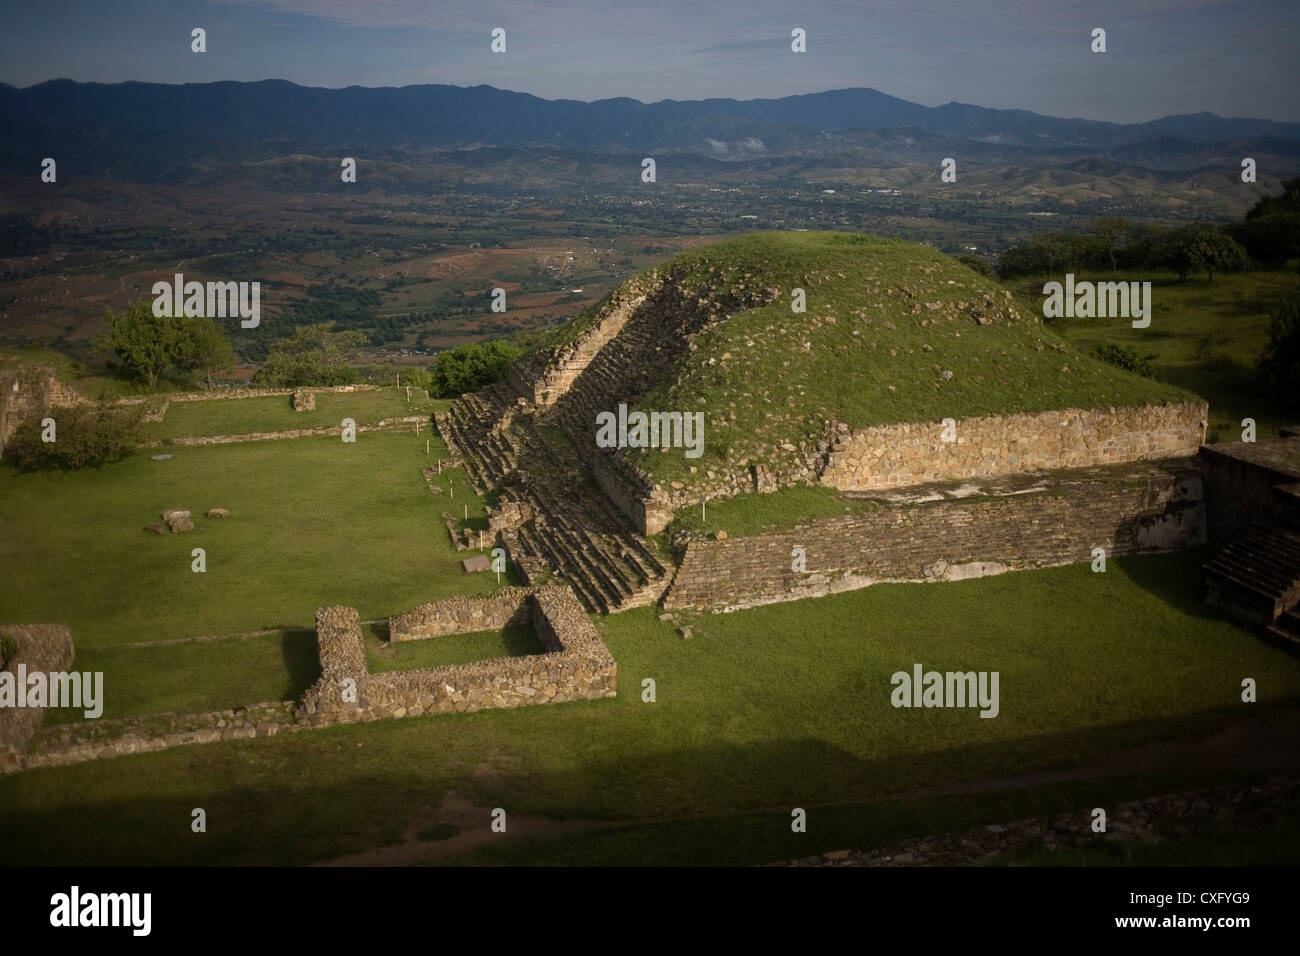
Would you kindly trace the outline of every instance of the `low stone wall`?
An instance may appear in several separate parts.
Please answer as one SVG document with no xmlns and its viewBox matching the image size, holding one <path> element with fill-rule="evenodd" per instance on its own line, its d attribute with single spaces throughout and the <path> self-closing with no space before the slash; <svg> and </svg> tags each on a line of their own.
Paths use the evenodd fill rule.
<svg viewBox="0 0 1300 956">
<path fill-rule="evenodd" d="M 0 635 L 12 635 L 16 645 L 15 657 L 6 665 L 6 670 L 13 674 L 16 683 L 20 665 L 25 667 L 25 674 L 37 673 L 66 672 L 71 666 L 74 654 L 70 631 L 65 627 L 54 625 L 0 625 Z M 28 745 L 44 717 L 46 707 L 23 707 L 14 706 L 0 708 L 0 773 L 23 768 Z"/>
<path fill-rule="evenodd" d="M 344 429 L 341 425 L 324 427 L 231 435 L 203 436 L 187 436 L 174 438 L 167 442 L 156 441 L 145 443 L 140 447 L 189 446 L 223 444 L 270 440 L 284 440 L 325 435 L 341 435 Z M 402 425 L 426 423 L 430 420 L 428 416 L 416 415 L 382 420 L 373 424 L 356 426 L 356 433 L 396 430 Z"/>
<path fill-rule="evenodd" d="M 355 384 L 353 385 L 309 387 L 301 389 L 289 388 L 231 388 L 189 393 L 169 393 L 159 396 L 129 397 L 116 400 L 115 404 L 136 404 L 148 402 L 162 396 L 168 403 L 239 399 L 278 396 L 292 396 L 295 392 L 304 391 L 312 394 L 325 393 L 346 393 L 376 390 L 381 386 L 370 384 Z"/>
<path fill-rule="evenodd" d="M 272 736 L 304 729 L 294 718 L 296 704 L 291 701 L 262 703 L 228 710 L 186 715 L 170 713 L 106 720 L 85 720 L 42 729 L 34 738 L 29 752 L 22 761 L 22 768 L 62 766 L 92 760 L 158 751 L 174 747 L 228 740 Z"/>
<path fill-rule="evenodd" d="M 852 590 L 882 581 L 943 581 L 1088 560 L 1094 547 L 1106 548 L 1107 556 L 1172 550 L 1204 543 L 1204 504 L 1200 473 L 1192 459 L 1058 473 L 1050 478 L 1007 477 L 980 488 L 916 491 L 916 501 L 880 500 L 876 511 L 818 519 L 794 529 L 755 537 L 690 541 L 663 603 L 666 608 L 735 608 Z M 806 572 L 794 572 L 792 554 L 796 547 L 806 551 Z"/>
<path fill-rule="evenodd" d="M 526 609 L 547 651 L 543 654 L 485 660 L 469 664 L 371 674 L 364 673 L 364 641 L 353 608 L 332 608 L 319 611 L 322 680 L 305 694 L 299 718 L 315 726 L 362 720 L 377 720 L 425 714 L 460 712 L 616 696 L 616 664 L 571 589 L 549 587 L 531 591 L 513 588 L 518 605 Z M 490 613 L 498 613 L 499 597 L 481 600 L 493 607 L 479 610 L 479 619 L 486 620 Z M 349 701 L 342 692 L 347 677 L 355 681 L 355 702 Z M 423 611 L 417 618 L 442 622 L 443 613 Z"/>
<path fill-rule="evenodd" d="M 423 605 L 389 619 L 389 641 L 394 642 L 408 641 L 453 634 L 501 629 L 510 625 L 532 622 L 532 611 L 528 601 L 529 589 L 512 587 L 503 590 L 490 598 L 453 597 L 442 601 Z"/>
<path fill-rule="evenodd" d="M 869 490 L 906 486 L 929 481 L 970 478 L 1056 468 L 1073 468 L 1195 455 L 1204 439 L 1208 407 L 1203 401 L 1096 409 L 1070 409 L 1028 414 L 968 418 L 956 422 L 954 442 L 943 442 L 943 424 L 931 422 L 882 425 L 854 430 L 833 445 L 820 476 L 821 483 L 842 490 Z"/>
</svg>

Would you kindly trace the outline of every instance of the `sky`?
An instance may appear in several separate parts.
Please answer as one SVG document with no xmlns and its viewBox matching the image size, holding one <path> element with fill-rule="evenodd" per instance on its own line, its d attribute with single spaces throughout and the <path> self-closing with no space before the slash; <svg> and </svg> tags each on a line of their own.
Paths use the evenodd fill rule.
<svg viewBox="0 0 1300 956">
<path fill-rule="evenodd" d="M 803 0 L 476 0 L 456 4 L 425 0 L 51 0 L 21 5 L 9 0 L 0 16 L 0 81 L 22 87 L 56 78 L 101 82 L 139 81 L 173 83 L 278 78 L 309 86 L 488 85 L 547 97 L 586 100 L 625 96 L 641 100 L 774 97 L 852 87 L 869 87 L 931 107 L 953 101 L 1114 122 L 1140 122 L 1171 114 L 1209 111 L 1224 116 L 1300 120 L 1300 0 Z M 192 28 L 207 30 L 207 53 L 192 53 Z M 506 30 L 506 52 L 492 53 L 490 33 L 496 27 Z M 791 29 L 806 30 L 807 53 L 791 52 Z M 1091 52 L 1093 28 L 1106 29 L 1107 53 Z"/>
</svg>

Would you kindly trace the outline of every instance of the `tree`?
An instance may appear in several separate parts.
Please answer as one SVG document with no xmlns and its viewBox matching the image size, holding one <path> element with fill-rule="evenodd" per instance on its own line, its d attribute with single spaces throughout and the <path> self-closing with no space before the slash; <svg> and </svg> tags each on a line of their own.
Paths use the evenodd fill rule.
<svg viewBox="0 0 1300 956">
<path fill-rule="evenodd" d="M 511 361 L 524 351 L 499 339 L 485 343 L 470 343 L 454 347 L 439 354 L 435 363 L 430 369 L 432 376 L 430 392 L 432 397 L 454 398 L 505 378 Z"/>
<path fill-rule="evenodd" d="M 987 277 L 992 275 L 992 269 L 987 261 L 978 256 L 969 254 L 964 254 L 957 257 L 957 260 L 979 274 Z"/>
<path fill-rule="evenodd" d="M 229 372 L 233 367 L 235 359 L 229 338 L 220 324 L 209 318 L 195 317 L 181 320 L 181 330 L 175 364 L 184 371 L 203 376 L 209 388 L 212 388 L 212 373 L 222 371 Z"/>
<path fill-rule="evenodd" d="M 154 316 L 151 301 L 141 300 L 130 304 L 125 312 L 118 314 L 108 308 L 105 319 L 107 331 L 96 339 L 96 354 L 115 352 L 134 376 L 154 387 L 161 372 L 172 364 L 178 352 L 182 337 L 181 320 L 168 316 Z"/>
<path fill-rule="evenodd" d="M 1191 259 L 1200 268 L 1207 272 L 1209 279 L 1213 282 L 1215 272 L 1234 272 L 1245 268 L 1248 258 L 1246 251 L 1238 242 L 1220 232 L 1216 230 L 1203 232 L 1197 235 L 1192 244 Z"/>
<path fill-rule="evenodd" d="M 1241 245 L 1209 224 L 1194 224 L 1171 231 L 1158 253 L 1159 264 L 1177 271 L 1181 281 L 1198 271 L 1205 271 L 1212 282 L 1215 271 L 1240 271 L 1247 263 L 1246 251 Z"/>
<path fill-rule="evenodd" d="M 1118 217 L 1103 217 L 1094 221 L 1091 226 L 1091 233 L 1104 244 L 1106 252 L 1110 259 L 1112 272 L 1116 271 L 1118 267 L 1117 261 L 1119 248 L 1132 238 L 1135 232 L 1134 224 L 1129 220 Z"/>
<path fill-rule="evenodd" d="M 1283 293 L 1270 311 L 1270 340 L 1261 357 L 1261 368 L 1269 378 L 1272 386 L 1283 394 L 1295 395 L 1300 393 L 1300 290 L 1292 288 Z"/>
<path fill-rule="evenodd" d="M 361 378 L 349 359 L 351 350 L 366 343 L 367 335 L 358 331 L 334 331 L 332 321 L 297 327 L 289 338 L 276 341 L 270 348 L 266 361 L 252 379 L 255 384 L 268 387 L 283 388 L 355 384 Z"/>
<path fill-rule="evenodd" d="M 1262 197 L 1247 213 L 1243 221 L 1229 225 L 1226 230 L 1235 240 L 1242 244 L 1251 257 L 1262 262 L 1273 263 L 1300 257 L 1300 177 L 1284 181 L 1282 195 Z"/>
</svg>

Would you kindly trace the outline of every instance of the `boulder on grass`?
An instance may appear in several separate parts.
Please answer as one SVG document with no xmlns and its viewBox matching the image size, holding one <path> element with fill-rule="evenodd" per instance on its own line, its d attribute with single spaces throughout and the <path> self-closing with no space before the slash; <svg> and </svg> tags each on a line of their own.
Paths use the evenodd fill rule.
<svg viewBox="0 0 1300 956">
<path fill-rule="evenodd" d="M 210 518 L 224 518 L 229 517 L 230 513 L 227 509 L 221 508 L 213 508 L 206 511 L 206 516 Z"/>
<path fill-rule="evenodd" d="M 148 533 L 162 535 L 166 534 L 168 529 L 163 524 L 148 524 L 144 529 Z"/>
<path fill-rule="evenodd" d="M 162 512 L 162 519 L 169 523 L 176 519 L 190 520 L 192 516 L 190 511 L 185 509 L 167 509 Z"/>
<path fill-rule="evenodd" d="M 182 518 L 178 517 L 169 522 L 170 529 L 174 533 L 186 532 L 194 530 L 194 525 L 191 519 L 187 517 Z"/>
</svg>

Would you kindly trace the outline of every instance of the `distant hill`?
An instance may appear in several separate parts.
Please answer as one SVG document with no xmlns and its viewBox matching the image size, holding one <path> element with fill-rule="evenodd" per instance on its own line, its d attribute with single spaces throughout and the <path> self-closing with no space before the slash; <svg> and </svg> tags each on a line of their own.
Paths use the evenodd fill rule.
<svg viewBox="0 0 1300 956">
<path fill-rule="evenodd" d="M 234 142 L 288 142 L 362 152 L 393 147 L 542 146 L 620 151 L 687 150 L 717 155 L 720 143 L 739 153 L 788 153 L 815 148 L 820 133 L 898 129 L 1007 146 L 1106 149 L 1165 138 L 1200 144 L 1261 137 L 1300 142 L 1300 124 L 1260 119 L 1222 118 L 1210 113 L 1167 117 L 1138 125 L 1050 117 L 1028 111 L 993 109 L 957 102 L 930 108 L 871 89 L 847 89 L 773 99 L 640 102 L 626 98 L 593 101 L 552 100 L 486 86 L 460 87 L 445 85 L 331 89 L 306 87 L 280 80 L 169 85 L 133 82 L 104 84 L 55 80 L 22 89 L 0 84 L 0 120 L 10 132 L 9 140 L 85 128 L 127 131 L 142 136 Z"/>
</svg>

